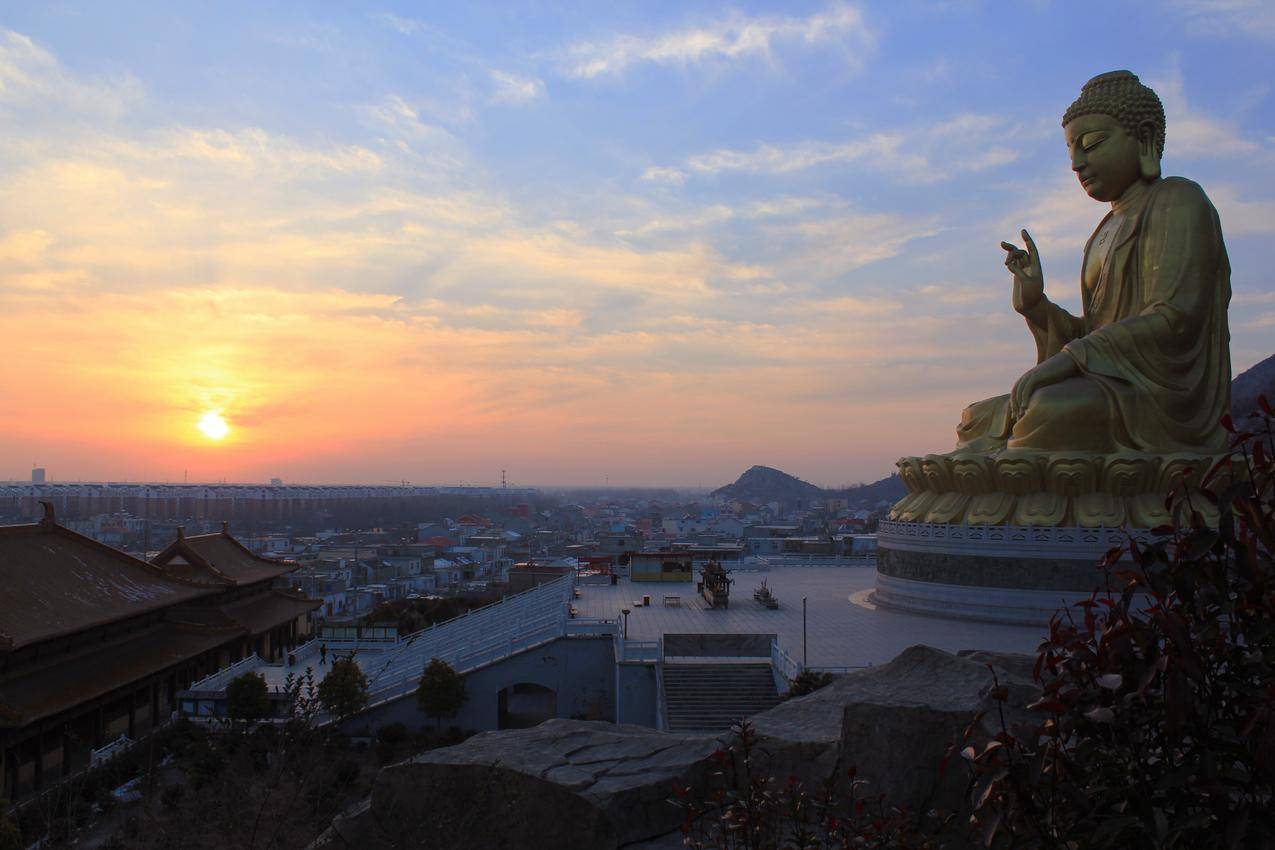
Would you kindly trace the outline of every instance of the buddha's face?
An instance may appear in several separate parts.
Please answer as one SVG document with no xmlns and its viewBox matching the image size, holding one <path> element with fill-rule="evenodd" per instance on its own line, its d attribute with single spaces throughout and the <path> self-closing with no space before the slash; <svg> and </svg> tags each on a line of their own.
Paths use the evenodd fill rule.
<svg viewBox="0 0 1275 850">
<path fill-rule="evenodd" d="M 1111 202 L 1118 199 L 1141 178 L 1138 140 L 1124 130 L 1115 117 L 1102 114 L 1092 114 L 1076 117 L 1064 127 L 1065 140 L 1070 154 L 1072 166 L 1088 196 L 1102 202 Z"/>
</svg>

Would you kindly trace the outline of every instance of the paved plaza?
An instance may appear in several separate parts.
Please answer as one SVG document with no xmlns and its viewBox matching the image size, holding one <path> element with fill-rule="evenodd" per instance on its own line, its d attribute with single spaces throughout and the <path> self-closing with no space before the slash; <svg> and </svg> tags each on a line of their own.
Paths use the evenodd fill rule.
<svg viewBox="0 0 1275 850">
<path fill-rule="evenodd" d="M 579 617 L 620 618 L 621 608 L 629 608 L 628 633 L 630 639 L 652 640 L 668 633 L 777 633 L 780 646 L 799 662 L 802 657 L 802 596 L 807 597 L 808 665 L 814 667 L 862 666 L 886 662 L 910 645 L 925 644 L 950 651 L 977 649 L 1034 653 L 1045 633 L 1044 627 L 1011 626 L 928 617 L 877 609 L 865 599 L 875 583 L 875 566 L 845 567 L 783 567 L 765 571 L 733 570 L 730 608 L 709 610 L 695 591 L 695 583 L 632 582 L 625 577 L 615 586 L 581 586 L 575 605 Z M 764 578 L 781 605 L 772 611 L 753 599 L 753 592 Z M 664 595 L 680 596 L 679 605 L 664 605 Z M 650 607 L 633 606 L 645 595 L 652 597 Z"/>
</svg>

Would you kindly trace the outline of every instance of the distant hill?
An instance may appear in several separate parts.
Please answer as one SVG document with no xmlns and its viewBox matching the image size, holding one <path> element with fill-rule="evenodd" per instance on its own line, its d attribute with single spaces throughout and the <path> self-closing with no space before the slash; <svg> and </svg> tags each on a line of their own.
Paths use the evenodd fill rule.
<svg viewBox="0 0 1275 850">
<path fill-rule="evenodd" d="M 1244 418 L 1256 410 L 1258 397 L 1264 394 L 1270 404 L 1275 405 L 1275 355 L 1272 355 L 1234 378 L 1231 389 L 1231 405 L 1233 417 L 1237 420 Z"/>
<path fill-rule="evenodd" d="M 906 496 L 907 490 L 899 475 L 896 473 L 872 483 L 854 485 L 848 488 L 827 491 L 830 496 L 846 499 L 851 507 L 873 507 L 881 501 L 893 503 Z"/>
<path fill-rule="evenodd" d="M 717 489 L 710 495 L 733 499 L 740 499 L 761 504 L 773 501 L 784 503 L 822 499 L 826 492 L 821 488 L 776 469 L 766 466 L 756 465 L 747 470 L 733 483 Z"/>
<path fill-rule="evenodd" d="M 872 506 L 881 501 L 896 501 L 907 493 L 897 473 L 870 484 L 861 484 L 847 488 L 825 489 L 773 468 L 757 465 L 744 472 L 735 482 L 713 491 L 712 495 L 730 499 L 739 499 L 759 504 L 774 502 L 789 504 L 833 497 L 846 499 L 853 506 Z"/>
</svg>

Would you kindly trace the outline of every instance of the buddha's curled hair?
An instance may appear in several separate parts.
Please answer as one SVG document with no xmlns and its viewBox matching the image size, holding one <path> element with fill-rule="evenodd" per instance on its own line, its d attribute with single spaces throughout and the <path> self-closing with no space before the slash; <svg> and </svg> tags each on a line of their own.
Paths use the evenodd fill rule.
<svg viewBox="0 0 1275 850">
<path fill-rule="evenodd" d="M 1116 118 L 1127 133 L 1136 137 L 1138 125 L 1145 120 L 1152 120 L 1157 127 L 1157 155 L 1162 157 L 1165 140 L 1165 115 L 1161 101 L 1154 91 L 1142 83 L 1136 75 L 1126 70 L 1118 70 L 1095 76 L 1083 86 L 1080 97 L 1068 107 L 1062 121 L 1063 127 L 1077 117 L 1093 114 L 1105 114 Z"/>
</svg>

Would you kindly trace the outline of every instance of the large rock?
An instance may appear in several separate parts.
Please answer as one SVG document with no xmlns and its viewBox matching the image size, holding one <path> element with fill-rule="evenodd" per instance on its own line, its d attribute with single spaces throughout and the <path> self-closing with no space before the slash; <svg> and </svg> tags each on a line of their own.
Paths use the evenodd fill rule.
<svg viewBox="0 0 1275 850">
<path fill-rule="evenodd" d="M 681 810 L 670 802 L 675 781 L 699 790 L 718 786 L 720 780 L 709 778 L 712 754 L 727 743 L 738 748 L 738 741 L 663 733 L 646 728 L 597 722 L 552 720 L 532 729 L 484 733 L 456 746 L 432 751 L 380 771 L 371 798 L 337 819 L 316 847 L 379 850 L 404 848 L 601 850 L 620 847 L 665 850 L 680 845 Z M 1031 679 L 1031 656 L 978 651 L 955 655 L 925 646 L 913 646 L 888 663 L 849 674 L 805 697 L 795 698 L 749 719 L 756 734 L 755 772 L 784 780 L 793 775 L 814 791 L 830 776 L 844 777 L 849 766 L 869 785 L 861 793 L 884 794 L 887 802 L 922 813 L 936 807 L 962 810 L 968 774 L 958 758 L 941 777 L 939 767 L 949 748 L 981 712 L 987 712 L 974 737 L 980 745 L 1000 728 L 992 672 L 1010 694 L 1003 706 L 1009 725 L 1031 719 L 1025 707 L 1040 691 Z"/>
<path fill-rule="evenodd" d="M 939 766 L 950 748 L 980 712 L 987 711 L 975 737 L 981 744 L 999 729 L 999 716 L 991 695 L 994 684 L 990 663 L 1010 695 L 1004 706 L 1009 725 L 1031 719 L 1024 707 L 1040 693 L 1031 678 L 1031 656 L 979 652 L 955 655 L 926 646 L 913 646 L 886 664 L 851 673 L 811 694 L 790 700 L 751 719 L 759 744 L 776 777 L 795 776 L 813 789 L 832 776 L 843 778 L 848 768 L 856 768 L 856 779 L 868 782 L 866 793 L 884 793 L 889 802 L 921 813 L 935 807 L 961 809 L 968 775 L 958 758 L 941 776 Z"/>
<path fill-rule="evenodd" d="M 722 744 L 712 737 L 672 735 L 641 727 L 587 721 L 551 720 L 531 729 L 482 733 L 457 746 L 432 751 L 383 769 L 377 776 L 370 801 L 340 817 L 317 847 L 434 848 L 453 850 L 538 850 L 604 850 L 663 835 L 680 826 L 683 812 L 671 802 L 675 782 L 698 785 L 710 767 L 705 762 Z"/>
</svg>

